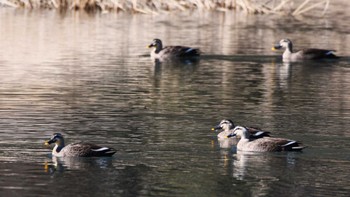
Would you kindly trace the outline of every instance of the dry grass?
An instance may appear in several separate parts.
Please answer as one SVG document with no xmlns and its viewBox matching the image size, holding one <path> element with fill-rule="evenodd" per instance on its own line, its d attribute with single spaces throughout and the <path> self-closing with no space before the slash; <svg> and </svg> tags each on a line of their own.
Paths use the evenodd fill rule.
<svg viewBox="0 0 350 197">
<path fill-rule="evenodd" d="M 283 14 L 300 15 L 316 8 L 322 8 L 324 13 L 328 8 L 330 0 L 0 0 L 0 6 L 6 6 L 10 7 L 35 9 L 40 8 L 68 10 L 82 10 L 91 11 L 114 12 L 120 12 L 120 11 L 133 13 L 156 14 L 162 12 L 168 12 L 190 10 L 198 9 L 199 10 L 217 10 L 221 11 L 236 10 L 251 14 Z"/>
</svg>

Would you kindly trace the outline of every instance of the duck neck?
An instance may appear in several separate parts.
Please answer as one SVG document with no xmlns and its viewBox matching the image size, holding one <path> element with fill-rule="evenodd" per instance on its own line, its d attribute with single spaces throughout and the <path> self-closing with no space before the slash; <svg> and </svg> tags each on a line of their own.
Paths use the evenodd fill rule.
<svg viewBox="0 0 350 197">
<path fill-rule="evenodd" d="M 222 126 L 223 131 L 227 132 L 234 128 L 234 126 L 226 124 Z"/>
<path fill-rule="evenodd" d="M 59 153 L 64 147 L 65 146 L 64 141 L 62 138 L 61 140 L 57 141 L 55 146 L 53 150 L 53 151 Z"/>
<path fill-rule="evenodd" d="M 284 60 L 285 59 L 291 58 L 289 57 L 291 56 L 293 52 L 292 48 L 292 44 L 290 43 L 289 43 L 284 52 L 282 56 Z"/>
<path fill-rule="evenodd" d="M 240 141 L 243 142 L 249 142 L 251 140 L 247 138 L 241 138 Z"/>
<path fill-rule="evenodd" d="M 249 141 L 250 137 L 250 135 L 248 131 L 245 132 L 244 131 L 241 137 L 241 140 L 245 141 Z"/>
<path fill-rule="evenodd" d="M 288 53 L 293 53 L 293 46 L 291 42 L 289 43 L 288 44 L 286 48 L 286 51 L 290 52 Z"/>
<path fill-rule="evenodd" d="M 158 53 L 163 49 L 162 44 L 163 43 L 157 43 L 155 50 L 155 53 Z"/>
</svg>

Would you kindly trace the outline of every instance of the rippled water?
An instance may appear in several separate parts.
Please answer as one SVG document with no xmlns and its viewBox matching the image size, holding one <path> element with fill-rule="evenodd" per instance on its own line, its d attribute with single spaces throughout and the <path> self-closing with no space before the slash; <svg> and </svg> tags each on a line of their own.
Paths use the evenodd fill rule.
<svg viewBox="0 0 350 197">
<path fill-rule="evenodd" d="M 329 19 L 314 18 L 301 20 L 266 16 L 249 16 L 218 13 L 149 16 L 141 15 L 110 14 L 106 15 L 61 14 L 50 11 L 31 12 L 0 9 L 0 172 L 0 196 L 46 196 L 50 195 L 77 196 L 331 196 L 348 196 L 350 192 L 348 181 L 350 169 L 350 131 L 350 91 L 349 24 Z M 237 124 L 256 126 L 272 131 L 274 135 L 302 141 L 308 147 L 303 153 L 286 153 L 248 154 L 220 148 L 215 134 L 209 130 L 223 118 L 233 119 Z M 50 157 L 50 150 L 42 144 L 55 132 L 60 132 L 64 134 L 68 143 L 82 140 L 113 147 L 119 151 L 111 158 L 78 158 L 58 159 Z M 270 52 L 271 46 L 283 37 L 291 37 L 296 48 L 311 46 L 336 49 L 343 58 L 338 61 L 303 62 L 290 64 L 282 63 L 280 58 L 281 52 Z M 199 47 L 205 53 L 199 62 L 194 64 L 167 63 L 156 66 L 150 59 L 146 47 L 156 36 L 164 40 L 164 44 L 179 44 Z"/>
</svg>

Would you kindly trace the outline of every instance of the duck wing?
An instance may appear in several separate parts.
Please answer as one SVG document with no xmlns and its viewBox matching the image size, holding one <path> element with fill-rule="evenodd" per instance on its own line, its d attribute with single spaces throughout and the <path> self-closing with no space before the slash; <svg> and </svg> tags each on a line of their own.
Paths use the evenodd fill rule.
<svg viewBox="0 0 350 197">
<path fill-rule="evenodd" d="M 200 50 L 196 48 L 187 47 L 183 46 L 167 46 L 162 50 L 164 55 L 168 54 L 173 55 L 179 57 L 197 56 L 201 55 L 200 54 Z"/>
<path fill-rule="evenodd" d="M 328 58 L 333 59 L 340 58 L 334 54 L 335 50 L 319 49 L 311 48 L 307 48 L 309 49 L 304 49 L 300 51 L 305 59 L 315 59 Z"/>
<path fill-rule="evenodd" d="M 261 129 L 253 127 L 246 127 L 246 128 L 250 134 L 250 138 L 256 139 L 264 137 L 270 137 L 270 132 L 261 130 Z"/>
<path fill-rule="evenodd" d="M 276 138 L 268 137 L 264 137 L 262 138 L 256 139 L 251 141 L 250 145 L 251 145 L 250 149 L 257 151 L 264 152 L 270 152 L 291 151 L 300 151 L 304 148 L 301 143 L 296 141 L 283 138 Z"/>
<path fill-rule="evenodd" d="M 67 156 L 89 157 L 95 157 L 112 156 L 112 155 L 117 152 L 112 148 L 104 147 L 100 146 L 90 143 L 82 142 L 78 142 L 80 143 L 74 143 L 70 144 L 64 148 L 64 154 Z"/>
<path fill-rule="evenodd" d="M 291 140 L 287 140 L 287 143 L 285 143 L 279 146 L 282 148 L 282 151 L 300 151 L 306 147 L 302 145 L 303 144 L 297 141 Z"/>
</svg>

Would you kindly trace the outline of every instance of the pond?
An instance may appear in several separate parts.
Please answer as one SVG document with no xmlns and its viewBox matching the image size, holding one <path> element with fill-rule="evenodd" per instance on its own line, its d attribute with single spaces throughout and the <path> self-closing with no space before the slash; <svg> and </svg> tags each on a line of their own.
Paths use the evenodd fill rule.
<svg viewBox="0 0 350 197">
<path fill-rule="evenodd" d="M 90 15 L 80 12 L 58 13 L 54 11 L 32 11 L 0 9 L 0 171 L 0 196 L 230 196 L 349 196 L 350 188 L 348 181 L 350 174 L 350 77 L 350 26 L 346 20 L 336 20 L 332 17 L 299 19 L 277 16 L 249 16 L 237 13 L 209 12 L 177 13 L 155 15 L 101 14 Z M 307 147 L 302 153 L 241 153 L 232 148 L 224 149 L 219 146 L 216 135 L 211 129 L 223 118 L 233 119 L 236 124 L 261 127 L 276 136 L 302 141 Z M 115 148 L 118 152 L 111 158 L 75 158 L 58 159 L 51 156 L 50 149 L 43 144 L 55 132 L 61 132 L 68 143 L 86 141 Z M 163 39 L 164 45 L 182 45 L 198 47 L 204 52 L 199 61 L 194 63 L 172 63 L 154 64 L 149 57 L 149 51 L 146 47 L 155 38 Z M 336 61 L 320 61 L 283 63 L 281 59 L 282 51 L 273 52 L 270 48 L 282 38 L 293 39 L 295 49 L 309 47 L 335 49 L 342 58 Z"/>
</svg>

